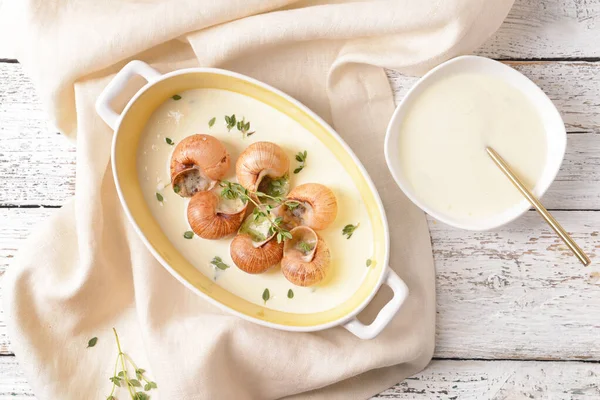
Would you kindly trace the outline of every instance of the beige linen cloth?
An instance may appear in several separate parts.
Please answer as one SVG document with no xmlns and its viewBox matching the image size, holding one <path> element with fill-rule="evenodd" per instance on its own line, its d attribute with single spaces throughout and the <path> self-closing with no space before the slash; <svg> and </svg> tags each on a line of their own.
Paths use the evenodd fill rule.
<svg viewBox="0 0 600 400">
<path fill-rule="evenodd" d="M 513 0 L 399 0 L 395 1 L 187 0 L 164 1 L 152 0 L 12 0 L 4 11 L 20 30 L 15 36 L 17 56 L 34 82 L 53 123 L 77 145 L 76 195 L 48 219 L 39 223 L 9 269 L 4 282 L 4 305 L 13 349 L 39 399 L 104 399 L 109 393 L 117 349 L 110 328 L 117 327 L 125 351 L 159 384 L 152 399 L 175 400 L 212 399 L 361 399 L 376 394 L 424 368 L 433 354 L 435 330 L 435 285 L 430 240 L 424 215 L 405 198 L 388 174 L 383 155 L 383 134 L 394 107 L 391 91 L 382 66 L 417 75 L 450 57 L 471 51 L 488 38 L 506 16 Z M 360 340 L 340 327 L 321 332 L 300 334 L 267 329 L 221 311 L 186 289 L 156 262 L 135 234 L 118 203 L 109 162 L 112 132 L 94 112 L 94 100 L 116 72 L 130 59 L 142 59 L 164 73 L 181 67 L 214 66 L 241 72 L 272 85 L 297 98 L 332 124 L 358 155 L 373 178 L 386 207 L 391 231 L 391 265 L 411 289 L 408 300 L 390 325 L 375 340 Z M 99 337 L 96 347 L 86 349 L 88 338 Z M 374 305 L 364 317 L 368 321 L 378 309 Z M 122 390 L 117 398 L 129 398 Z"/>
</svg>

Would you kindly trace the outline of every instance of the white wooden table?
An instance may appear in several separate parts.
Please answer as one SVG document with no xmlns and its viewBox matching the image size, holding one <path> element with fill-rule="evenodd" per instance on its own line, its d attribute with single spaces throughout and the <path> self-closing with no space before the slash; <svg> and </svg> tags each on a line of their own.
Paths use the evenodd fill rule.
<svg viewBox="0 0 600 400">
<path fill-rule="evenodd" d="M 584 269 L 533 211 L 508 226 L 491 232 L 473 233 L 450 228 L 429 219 L 437 274 L 437 345 L 434 360 L 425 371 L 380 394 L 377 398 L 410 399 L 600 399 L 600 279 L 600 213 L 600 0 L 516 0 L 516 4 L 500 30 L 476 53 L 504 61 L 521 71 L 542 87 L 559 108 L 569 132 L 567 153 L 560 174 L 543 200 L 598 265 Z M 0 275 L 8 267 L 17 249 L 39 220 L 44 219 L 74 193 L 75 173 L 75 148 L 49 128 L 32 85 L 17 62 L 0 52 Z M 34 397 L 12 353 L 3 318 L 0 312 L 0 398 L 22 399 Z M 390 72 L 389 76 L 398 101 L 415 80 Z"/>
</svg>

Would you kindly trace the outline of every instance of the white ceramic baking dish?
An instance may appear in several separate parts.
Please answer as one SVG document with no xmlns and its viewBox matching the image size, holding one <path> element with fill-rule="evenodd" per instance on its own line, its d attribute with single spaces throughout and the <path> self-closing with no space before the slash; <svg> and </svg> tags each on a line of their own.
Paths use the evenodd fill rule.
<svg viewBox="0 0 600 400">
<path fill-rule="evenodd" d="M 174 71 L 163 75 L 142 61 L 132 61 L 120 70 L 100 95 L 96 104 L 97 113 L 114 131 L 112 151 L 112 166 L 117 192 L 124 210 L 140 237 L 157 260 L 175 277 L 191 290 L 215 305 L 242 318 L 268 327 L 297 332 L 317 331 L 341 325 L 360 338 L 369 339 L 379 334 L 399 310 L 408 294 L 406 284 L 388 267 L 389 257 L 389 233 L 384 209 L 376 189 L 363 166 L 348 146 L 331 127 L 306 107 L 289 96 L 259 81 L 230 71 L 208 68 L 193 68 Z M 143 197 L 136 170 L 136 155 L 141 133 L 149 117 L 158 106 L 173 95 L 188 90 L 198 88 L 212 88 L 232 91 L 252 97 L 278 110 L 301 124 L 332 151 L 351 176 L 363 196 L 373 231 L 375 260 L 382 260 L 370 269 L 360 287 L 350 299 L 330 310 L 309 314 L 290 313 L 275 310 L 249 302 L 222 288 L 211 279 L 205 276 L 180 254 L 159 227 Z M 372 299 L 380 287 L 384 283 L 393 290 L 393 298 L 382 308 L 371 325 L 364 325 L 355 317 Z M 112 110 L 111 103 L 124 88 L 129 79 L 138 74 L 148 82 L 133 96 L 120 114 Z"/>
</svg>

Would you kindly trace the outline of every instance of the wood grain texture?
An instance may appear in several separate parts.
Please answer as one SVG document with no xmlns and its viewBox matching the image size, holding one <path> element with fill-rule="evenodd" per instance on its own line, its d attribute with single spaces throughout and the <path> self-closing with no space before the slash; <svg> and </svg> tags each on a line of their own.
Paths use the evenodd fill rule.
<svg viewBox="0 0 600 400">
<path fill-rule="evenodd" d="M 439 400 L 511 400 L 534 399 L 570 400 L 596 399 L 600 398 L 600 364 L 575 362 L 528 362 L 506 361 L 463 361 L 435 360 L 421 373 L 409 378 L 392 388 L 375 397 L 376 399 Z"/>
<path fill-rule="evenodd" d="M 580 58 L 600 57 L 600 42 L 598 38 L 600 30 L 600 1 L 596 0 L 516 0 L 509 14 L 500 28 L 476 53 L 494 58 Z"/>
<path fill-rule="evenodd" d="M 585 270 L 535 212 L 531 211 L 510 225 L 491 232 L 469 232 L 453 228 L 429 219 L 437 276 L 437 346 L 435 356 L 441 358 L 522 359 L 547 359 L 600 360 L 600 349 L 597 345 L 597 332 L 600 322 L 600 266 L 596 265 L 600 259 L 600 211 L 554 212 L 557 218 L 591 257 L 593 266 Z M 37 207 L 0 209 L 0 271 L 4 271 L 14 256 L 19 245 L 37 225 L 54 211 Z M 9 342 L 2 314 L 0 314 L 0 353 L 9 354 Z"/>
<path fill-rule="evenodd" d="M 0 205 L 60 205 L 74 193 L 75 177 L 75 149 L 72 144 L 60 136 L 49 126 L 29 80 L 24 76 L 19 64 L 0 64 L 0 134 L 4 139 L 0 152 Z M 540 85 L 556 103 L 570 131 L 565 161 L 558 177 L 545 198 L 546 206 L 552 209 L 596 209 L 600 207 L 600 82 L 596 77 L 600 75 L 600 63 L 515 63 L 516 67 Z M 416 80 L 389 71 L 390 81 L 395 91 L 396 102 L 402 98 Z"/>
<path fill-rule="evenodd" d="M 434 360 L 426 370 L 377 395 L 371 399 L 440 400 L 507 400 L 530 399 L 573 400 L 596 399 L 600 397 L 600 364 L 594 363 L 572 362 L 474 361 Z M 10 399 L 19 400 L 25 399 L 30 400 L 35 398 L 14 357 L 0 357 L 0 400 Z"/>
</svg>

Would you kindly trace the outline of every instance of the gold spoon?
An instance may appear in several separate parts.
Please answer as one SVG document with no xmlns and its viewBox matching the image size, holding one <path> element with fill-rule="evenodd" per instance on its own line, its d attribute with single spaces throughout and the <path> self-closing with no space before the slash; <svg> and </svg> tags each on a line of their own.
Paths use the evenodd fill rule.
<svg viewBox="0 0 600 400">
<path fill-rule="evenodd" d="M 585 253 L 575 242 L 572 238 L 531 192 L 526 187 L 521 180 L 510 167 L 506 162 L 495 150 L 488 146 L 486 150 L 489 155 L 496 164 L 509 179 L 513 184 L 538 212 L 551 227 L 578 258 L 584 266 L 588 266 L 591 262 L 589 257 Z"/>
</svg>

